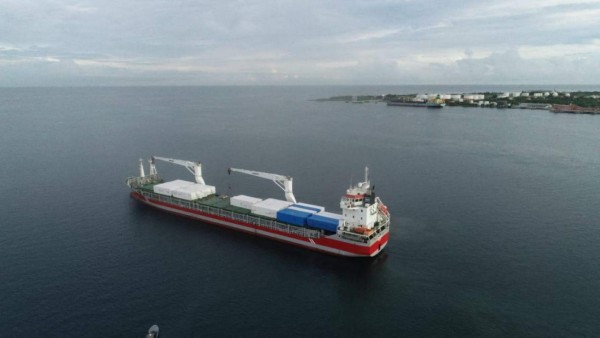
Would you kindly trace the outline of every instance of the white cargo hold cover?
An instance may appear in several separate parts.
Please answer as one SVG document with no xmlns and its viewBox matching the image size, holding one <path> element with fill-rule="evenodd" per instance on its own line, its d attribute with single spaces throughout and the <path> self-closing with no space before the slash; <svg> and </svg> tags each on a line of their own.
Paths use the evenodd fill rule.
<svg viewBox="0 0 600 338">
<path fill-rule="evenodd" d="M 173 192 L 173 190 L 187 186 L 193 185 L 196 183 L 183 180 L 177 180 L 171 181 L 158 184 L 153 187 L 153 191 L 158 194 L 169 196 L 172 196 Z"/>
<path fill-rule="evenodd" d="M 248 209 L 251 209 L 253 205 L 262 201 L 264 201 L 262 199 L 244 195 L 236 195 L 238 196 L 231 197 L 230 202 L 231 205 L 237 207 Z"/>
<path fill-rule="evenodd" d="M 173 197 L 179 198 L 187 200 L 191 200 L 200 199 L 215 193 L 215 187 L 213 186 L 198 184 L 194 184 L 178 188 L 173 190 Z"/>
<path fill-rule="evenodd" d="M 189 186 L 184 187 L 175 189 L 172 191 L 173 197 L 191 201 L 192 200 L 197 199 L 194 187 L 190 186 Z"/>
<path fill-rule="evenodd" d="M 270 198 L 263 201 L 257 203 L 252 206 L 251 212 L 257 215 L 273 218 L 275 218 L 278 211 L 288 207 L 294 203 L 291 202 L 280 200 Z"/>
<path fill-rule="evenodd" d="M 203 198 L 216 193 L 216 189 L 214 186 L 208 185 L 203 185 L 203 189 L 197 192 L 197 197 L 199 198 Z"/>
<path fill-rule="evenodd" d="M 198 188 L 198 189 L 196 192 L 197 198 L 203 198 L 216 193 L 216 190 L 214 186 L 208 185 L 197 184 Z"/>
</svg>

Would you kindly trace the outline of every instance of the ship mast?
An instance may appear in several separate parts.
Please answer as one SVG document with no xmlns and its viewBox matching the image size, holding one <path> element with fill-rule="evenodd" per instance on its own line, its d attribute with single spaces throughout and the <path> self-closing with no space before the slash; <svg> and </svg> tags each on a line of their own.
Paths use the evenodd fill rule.
<svg viewBox="0 0 600 338">
<path fill-rule="evenodd" d="M 144 179 L 145 175 L 143 164 L 143 159 L 140 158 L 139 161 L 139 174 L 142 179 L 143 177 Z"/>
</svg>

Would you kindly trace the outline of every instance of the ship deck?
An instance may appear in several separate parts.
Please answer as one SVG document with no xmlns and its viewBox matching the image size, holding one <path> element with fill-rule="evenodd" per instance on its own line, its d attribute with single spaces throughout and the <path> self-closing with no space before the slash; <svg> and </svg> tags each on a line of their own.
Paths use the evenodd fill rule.
<svg viewBox="0 0 600 338">
<path fill-rule="evenodd" d="M 133 184 L 132 188 L 147 197 L 155 199 L 161 202 L 172 204 L 185 208 L 204 212 L 210 214 L 230 218 L 252 224 L 269 229 L 283 232 L 307 238 L 316 239 L 323 237 L 329 237 L 336 234 L 325 234 L 322 230 L 299 226 L 279 221 L 273 218 L 252 214 L 251 210 L 243 208 L 237 207 L 231 205 L 229 196 L 216 194 L 210 195 L 201 199 L 197 199 L 192 201 L 158 194 L 154 192 L 154 186 L 163 181 L 150 177 L 146 182 L 136 177 L 128 179 L 128 185 Z M 368 235 L 354 233 L 350 231 L 341 231 L 337 240 L 347 240 L 353 242 L 368 243 L 381 237 L 384 233 L 389 224 L 389 218 L 383 224 L 377 227 L 374 232 Z"/>
<path fill-rule="evenodd" d="M 230 205 L 230 200 L 229 196 L 225 195 L 214 194 L 203 198 L 195 200 L 189 202 L 196 204 L 232 211 L 237 213 L 250 215 L 251 211 L 248 209 L 238 207 Z M 155 184 L 147 184 L 139 187 L 148 192 L 154 192 L 153 188 Z"/>
</svg>

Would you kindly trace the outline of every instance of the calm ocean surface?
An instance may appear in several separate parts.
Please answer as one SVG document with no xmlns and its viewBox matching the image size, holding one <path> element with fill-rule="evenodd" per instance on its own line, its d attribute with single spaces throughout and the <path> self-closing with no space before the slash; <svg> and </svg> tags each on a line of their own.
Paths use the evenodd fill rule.
<svg viewBox="0 0 600 338">
<path fill-rule="evenodd" d="M 321 103 L 309 100 L 343 94 L 497 91 L 541 88 L 507 87 L 423 87 L 176 87 L 154 88 L 0 88 L 0 337 L 142 337 L 152 324 L 159 324 L 162 337 L 281 336 L 600 336 L 600 116 L 559 115 L 543 111 L 454 108 L 435 110 L 374 104 Z M 391 239 L 384 253 L 375 259 L 361 260 L 332 257 L 170 215 L 139 205 L 129 198 L 124 178 L 137 174 L 137 158 L 154 155 L 202 161 L 205 180 L 221 193 L 283 198 L 283 193 L 272 183 L 243 175 L 227 176 L 226 168 L 232 166 L 294 176 L 295 196 L 301 201 L 321 205 L 336 213 L 340 197 L 351 182 L 361 180 L 365 164 L 370 167 L 373 185 L 392 213 Z M 184 168 L 157 163 L 158 172 L 167 179 L 193 179 Z M 599 88 L 555 87 L 570 90 Z"/>
</svg>

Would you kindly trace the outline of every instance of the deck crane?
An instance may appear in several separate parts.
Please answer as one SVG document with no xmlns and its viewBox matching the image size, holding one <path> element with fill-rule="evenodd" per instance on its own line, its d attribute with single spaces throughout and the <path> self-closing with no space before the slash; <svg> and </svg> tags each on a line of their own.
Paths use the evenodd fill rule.
<svg viewBox="0 0 600 338">
<path fill-rule="evenodd" d="M 202 176 L 201 164 L 199 162 L 195 162 L 175 159 L 160 157 L 156 156 L 152 156 L 150 163 L 150 169 L 151 173 L 156 173 L 155 164 L 155 160 L 159 160 L 179 165 L 183 166 L 194 175 L 196 183 L 203 184 L 204 186 L 205 182 Z"/>
<path fill-rule="evenodd" d="M 244 170 L 246 169 L 229 168 L 228 171 L 230 175 L 233 172 L 237 172 L 246 174 L 258 177 L 272 180 L 275 184 L 285 192 L 285 197 L 288 202 L 297 203 L 293 191 L 292 186 L 293 178 L 289 176 L 280 175 L 262 172 L 256 171 Z"/>
</svg>

